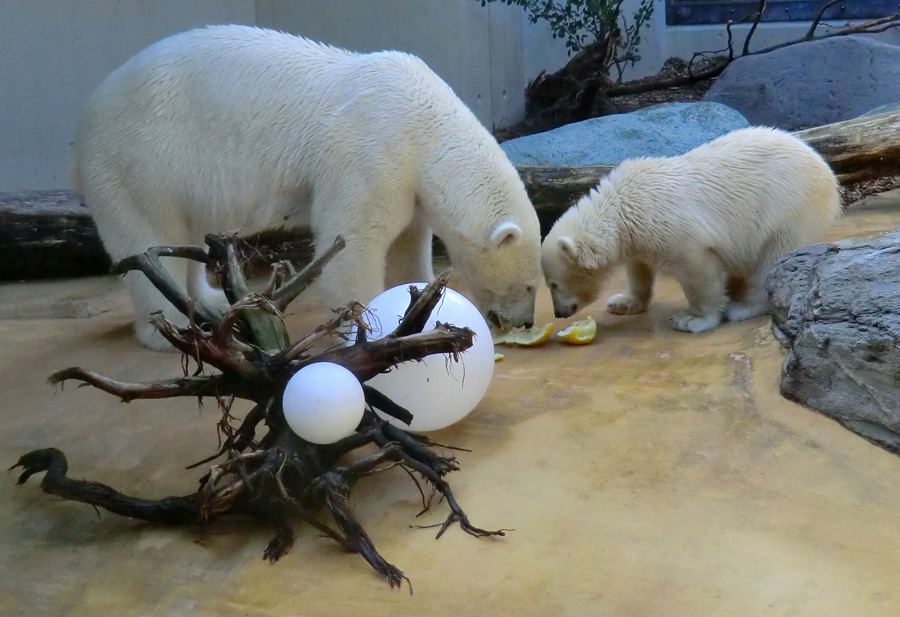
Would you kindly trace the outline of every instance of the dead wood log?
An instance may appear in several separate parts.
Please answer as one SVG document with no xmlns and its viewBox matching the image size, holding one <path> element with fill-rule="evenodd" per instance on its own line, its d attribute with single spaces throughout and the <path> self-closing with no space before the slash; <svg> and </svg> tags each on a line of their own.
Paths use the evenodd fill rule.
<svg viewBox="0 0 900 617">
<path fill-rule="evenodd" d="M 878 114 L 864 116 L 845 121 L 799 131 L 794 133 L 809 144 L 829 163 L 842 185 L 846 186 L 873 179 L 900 174 L 900 111 L 895 110 Z"/>
<path fill-rule="evenodd" d="M 103 248 L 90 213 L 77 194 L 71 191 L 32 191 L 0 194 L 0 280 L 9 280 L 76 276 L 105 273 L 109 271 L 110 261 Z"/>
<path fill-rule="evenodd" d="M 275 525 L 275 534 L 262 555 L 274 563 L 290 550 L 294 536 L 290 519 L 297 518 L 361 556 L 394 587 L 410 580 L 380 555 L 352 509 L 351 490 L 355 479 L 401 466 L 413 479 L 427 510 L 437 494 L 450 511 L 438 530 L 438 538 L 454 523 L 473 537 L 504 536 L 506 530 L 486 530 L 472 525 L 443 476 L 459 468 L 455 459 L 432 450 L 438 445 L 421 436 L 403 433 L 375 415 L 375 408 L 408 424 L 417 410 L 407 410 L 370 386 L 362 386 L 367 406 L 357 430 L 346 438 L 322 446 L 306 441 L 289 429 L 282 406 L 283 391 L 293 374 L 307 364 L 326 361 L 343 365 L 362 382 L 402 362 L 442 353 L 456 358 L 473 344 L 474 331 L 446 324 L 424 331 L 451 275 L 447 271 L 421 291 L 411 288 L 409 307 L 395 330 L 381 339 L 367 340 L 362 305 L 354 302 L 337 311 L 338 316 L 297 343 L 291 344 L 277 302 L 289 303 L 345 244 L 341 237 L 305 271 L 288 276 L 283 264 L 276 264 L 269 284 L 263 293 L 250 293 L 239 248 L 242 241 L 232 236 L 207 236 L 208 253 L 199 247 L 158 247 L 120 262 L 120 269 L 141 271 L 174 306 L 191 318 L 188 328 L 178 328 L 157 314 L 153 322 L 163 335 L 185 354 L 182 365 L 183 377 L 142 383 L 121 382 L 75 366 L 56 373 L 49 380 L 56 385 L 68 380 L 80 381 L 126 400 L 183 396 L 215 397 L 223 416 L 216 426 L 222 442 L 217 452 L 190 467 L 206 464 L 224 456 L 225 460 L 211 466 L 194 493 L 157 499 L 146 499 L 126 494 L 101 483 L 67 477 L 68 462 L 62 451 L 49 447 L 24 454 L 11 469 L 22 467 L 17 483 L 22 484 L 35 474 L 44 473 L 40 488 L 49 494 L 103 508 L 115 514 L 158 523 L 198 524 L 229 514 L 247 514 Z M 220 277 L 232 306 L 221 317 L 185 300 L 186 293 L 157 262 L 160 256 L 206 261 Z M 241 422 L 230 413 L 232 397 L 245 398 L 257 403 Z M 332 336 L 332 346 L 316 355 L 307 343 L 325 330 Z M 353 345 L 341 344 L 341 333 L 354 323 L 359 332 Z M 375 454 L 347 456 L 368 445 L 380 448 Z M 189 358 L 197 365 L 197 371 L 188 376 Z M 417 474 L 432 488 L 428 497 Z"/>
<path fill-rule="evenodd" d="M 522 166 L 516 168 L 525 186 L 531 201 L 538 213 L 544 233 L 549 230 L 548 225 L 552 225 L 558 217 L 576 201 L 594 187 L 616 166 L 606 165 L 575 167 L 547 166 Z"/>
<path fill-rule="evenodd" d="M 900 175 L 900 111 L 895 110 L 799 131 L 794 134 L 805 141 L 818 152 L 832 168 L 844 188 L 851 188 L 868 181 Z M 516 166 L 542 222 L 552 221 L 594 186 L 613 169 L 615 164 L 580 167 L 535 166 Z M 866 194 L 854 190 L 853 195 L 858 198 Z"/>
</svg>

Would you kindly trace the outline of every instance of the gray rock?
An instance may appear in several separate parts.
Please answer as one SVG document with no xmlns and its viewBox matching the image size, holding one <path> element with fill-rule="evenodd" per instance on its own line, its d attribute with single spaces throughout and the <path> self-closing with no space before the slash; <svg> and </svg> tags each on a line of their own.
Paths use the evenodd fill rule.
<svg viewBox="0 0 900 617">
<path fill-rule="evenodd" d="M 850 239 L 831 244 L 821 244 L 799 250 L 780 260 L 769 275 L 766 283 L 776 335 L 790 349 L 783 365 L 781 389 L 783 395 L 822 412 L 859 434 L 893 452 L 900 454 L 900 230 L 880 236 Z"/>
<path fill-rule="evenodd" d="M 900 102 L 900 46 L 883 43 L 861 36 L 838 37 L 791 46 L 765 54 L 740 58 L 734 61 L 716 81 L 703 99 L 726 104 L 741 112 L 752 124 L 771 126 L 792 130 L 837 122 L 860 116 L 878 106 Z"/>
<path fill-rule="evenodd" d="M 513 163 L 519 165 L 564 166 L 585 166 L 617 163 L 627 158 L 645 156 L 675 156 L 683 153 L 732 130 L 748 126 L 748 122 L 741 114 L 717 102 L 664 104 L 629 113 L 601 117 L 567 125 L 553 130 L 504 142 L 500 145 Z"/>
</svg>

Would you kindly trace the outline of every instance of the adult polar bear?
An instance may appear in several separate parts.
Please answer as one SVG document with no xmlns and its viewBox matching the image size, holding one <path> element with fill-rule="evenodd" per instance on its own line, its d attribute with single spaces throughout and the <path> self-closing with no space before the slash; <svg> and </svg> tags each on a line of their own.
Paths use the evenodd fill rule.
<svg viewBox="0 0 900 617">
<path fill-rule="evenodd" d="M 629 289 L 608 299 L 607 308 L 611 314 L 633 314 L 645 311 L 650 301 L 656 269 L 678 279 L 689 302 L 689 308 L 670 317 L 675 330 L 700 332 L 718 327 L 723 318 L 736 322 L 766 313 L 765 277 L 775 260 L 797 248 L 820 241 L 841 212 L 837 181 L 825 161 L 802 140 L 777 129 L 757 127 L 736 130 L 677 157 L 632 159 L 625 161 L 557 221 L 543 242 L 543 267 L 557 317 L 568 317 L 597 298 L 604 278 L 614 264 L 625 262 Z"/>
<path fill-rule="evenodd" d="M 432 279 L 431 232 L 442 238 L 476 305 L 493 321 L 514 326 L 532 324 L 540 265 L 539 221 L 516 171 L 497 144 L 453 91 L 418 58 L 394 50 L 361 55 L 267 29 L 231 25 L 200 28 L 166 38 L 148 47 L 111 74 L 90 98 L 77 127 L 73 176 L 95 218 L 102 241 L 114 260 L 160 245 L 201 244 L 205 233 L 236 231 L 250 233 L 273 227 L 311 226 L 320 254 L 339 233 L 348 245 L 326 268 L 320 280 L 325 302 L 334 308 L 354 298 L 366 303 L 390 285 Z M 151 348 L 167 348 L 167 344 L 146 319 L 156 309 L 180 324 L 185 322 L 144 278 L 133 272 L 125 277 L 137 314 L 135 326 L 139 341 Z M 168 259 L 166 266 L 177 280 L 186 280 L 191 295 L 213 297 L 201 266 Z"/>
</svg>

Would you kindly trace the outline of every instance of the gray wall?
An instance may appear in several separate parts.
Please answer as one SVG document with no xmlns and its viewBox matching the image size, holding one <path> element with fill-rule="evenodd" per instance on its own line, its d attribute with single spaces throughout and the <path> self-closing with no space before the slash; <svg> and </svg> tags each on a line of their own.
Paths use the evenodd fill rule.
<svg viewBox="0 0 900 617">
<path fill-rule="evenodd" d="M 386 49 L 399 49 L 419 56 L 454 89 L 458 96 L 467 103 L 482 123 L 491 128 L 510 124 L 520 120 L 524 112 L 523 91 L 526 77 L 522 60 L 522 30 L 524 22 L 521 10 L 501 4 L 492 4 L 484 8 L 475 0 L 257 0 L 257 25 L 276 28 L 357 51 L 365 52 Z"/>
<path fill-rule="evenodd" d="M 106 75 L 138 51 L 154 41 L 176 32 L 200 25 L 218 22 L 255 23 L 253 0 L 0 0 L 0 159 L 0 192 L 9 191 L 64 188 L 69 186 L 69 160 L 76 116 L 83 102 Z"/>
<path fill-rule="evenodd" d="M 500 4 L 482 8 L 476 0 L 21 0 L 0 0 L 0 165 L 0 192 L 65 188 L 71 186 L 68 177 L 75 118 L 87 97 L 106 75 L 146 45 L 174 33 L 209 23 L 245 23 L 277 28 L 360 51 L 394 48 L 418 54 L 443 77 L 488 128 L 517 122 L 524 113 L 524 89 L 527 77 L 523 64 L 522 37 L 526 23 L 520 10 Z"/>
</svg>

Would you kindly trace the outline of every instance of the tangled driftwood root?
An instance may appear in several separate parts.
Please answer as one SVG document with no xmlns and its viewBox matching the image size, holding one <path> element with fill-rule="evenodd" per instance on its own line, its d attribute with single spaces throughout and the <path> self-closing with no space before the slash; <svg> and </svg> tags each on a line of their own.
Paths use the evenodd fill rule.
<svg viewBox="0 0 900 617">
<path fill-rule="evenodd" d="M 367 340 L 362 305 L 352 304 L 337 311 L 335 318 L 291 344 L 282 317 L 282 310 L 317 277 L 329 259 L 344 247 L 340 237 L 328 251 L 298 274 L 286 262 L 275 264 L 270 281 L 262 293 L 251 292 L 245 278 L 239 240 L 231 237 L 209 236 L 208 251 L 198 247 L 161 247 L 122 261 L 117 271 L 137 270 L 145 274 L 175 307 L 190 318 L 187 328 L 179 328 L 158 314 L 152 319 L 159 332 L 184 355 L 183 377 L 143 383 L 120 382 L 76 366 L 51 375 L 49 382 L 79 381 L 120 397 L 124 401 L 143 398 L 213 397 L 224 411 L 218 426 L 222 445 L 216 453 L 193 467 L 224 459 L 210 466 L 193 494 L 150 500 L 125 495 L 103 484 L 67 477 L 68 463 L 62 451 L 53 448 L 31 451 L 12 466 L 24 468 L 17 481 L 21 485 L 36 473 L 46 472 L 40 486 L 47 493 L 101 507 L 120 515 L 153 522 L 181 524 L 205 523 L 226 514 L 247 514 L 275 525 L 276 532 L 263 553 L 273 563 L 290 551 L 295 536 L 290 521 L 299 519 L 362 557 L 394 587 L 409 579 L 381 556 L 351 510 L 349 498 L 354 479 L 401 465 L 415 481 L 423 498 L 423 512 L 429 508 L 435 495 L 441 495 L 450 512 L 436 534 L 438 538 L 454 523 L 473 536 L 503 536 L 505 530 L 487 531 L 471 524 L 444 477 L 458 468 L 456 458 L 439 454 L 429 438 L 405 432 L 377 417 L 375 409 L 409 424 L 413 415 L 370 386 L 363 385 L 367 408 L 355 434 L 327 446 L 306 442 L 288 428 L 280 403 L 286 382 L 297 370 L 312 362 L 327 361 L 343 365 L 363 382 L 397 364 L 440 352 L 455 356 L 473 345 L 473 331 L 443 323 L 428 332 L 422 332 L 450 276 L 447 272 L 420 292 L 410 287 L 411 302 L 405 315 L 393 333 L 374 341 Z M 214 268 L 232 306 L 223 316 L 191 300 L 161 266 L 161 256 L 203 261 Z M 354 345 L 335 345 L 320 354 L 311 350 L 326 337 L 334 337 L 354 323 L 359 334 Z M 253 409 L 240 422 L 229 413 L 234 398 L 253 401 Z M 374 443 L 378 451 L 355 457 L 345 456 Z M 197 370 L 188 372 L 188 359 L 195 361 Z M 428 496 L 416 477 L 431 488 Z"/>
</svg>

